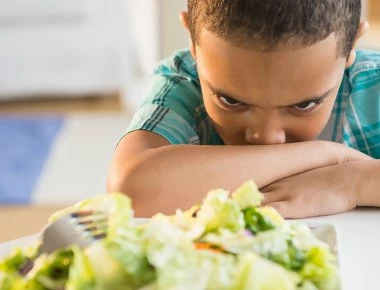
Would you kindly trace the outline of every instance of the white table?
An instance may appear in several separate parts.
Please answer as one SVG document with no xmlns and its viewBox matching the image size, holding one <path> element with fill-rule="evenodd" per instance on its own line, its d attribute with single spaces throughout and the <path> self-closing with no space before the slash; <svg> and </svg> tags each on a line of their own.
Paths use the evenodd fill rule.
<svg viewBox="0 0 380 290">
<path fill-rule="evenodd" d="M 338 232 L 338 253 L 340 261 L 340 266 L 342 278 L 342 289 L 347 290 L 369 290 L 380 289 L 379 274 L 380 276 L 380 209 L 362 208 L 347 213 L 331 216 L 312 218 L 304 220 L 306 222 L 310 221 L 324 223 L 330 223 L 334 225 Z"/>
<path fill-rule="evenodd" d="M 367 290 L 380 289 L 380 284 L 379 280 L 380 270 L 380 209 L 361 208 L 347 213 L 332 216 L 313 218 L 302 220 L 305 222 L 330 223 L 334 225 L 338 232 L 338 251 L 342 280 L 342 289 L 347 290 Z M 30 244 L 36 239 L 36 235 L 32 235 L 20 239 L 0 244 L 0 258 L 16 245 L 20 246 Z"/>
</svg>

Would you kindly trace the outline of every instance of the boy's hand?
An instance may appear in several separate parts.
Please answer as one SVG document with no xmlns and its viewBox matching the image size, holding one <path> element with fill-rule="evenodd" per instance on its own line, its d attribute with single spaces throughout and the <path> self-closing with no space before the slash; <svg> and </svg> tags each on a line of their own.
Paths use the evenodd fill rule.
<svg viewBox="0 0 380 290">
<path fill-rule="evenodd" d="M 328 215 L 344 212 L 352 209 L 357 206 L 357 193 L 361 188 L 361 183 L 364 179 L 360 178 L 362 173 L 359 169 L 358 165 L 362 162 L 368 161 L 358 161 L 354 162 L 344 163 L 312 170 L 277 181 L 260 189 L 265 195 L 263 203 L 265 205 L 273 206 L 286 218 L 301 218 L 313 216 Z"/>
</svg>

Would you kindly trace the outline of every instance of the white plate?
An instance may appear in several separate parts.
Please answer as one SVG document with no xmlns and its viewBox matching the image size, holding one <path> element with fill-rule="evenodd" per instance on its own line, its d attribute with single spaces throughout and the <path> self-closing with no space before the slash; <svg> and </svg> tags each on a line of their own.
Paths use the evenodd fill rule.
<svg viewBox="0 0 380 290">
<path fill-rule="evenodd" d="M 339 249 L 338 242 L 338 234 L 336 228 L 332 224 L 322 223 L 315 223 L 305 222 L 311 229 L 314 235 L 320 240 L 328 244 L 333 254 L 337 256 L 338 262 L 339 265 L 338 247 Z M 0 244 L 0 259 L 9 253 L 13 249 L 16 247 L 24 247 L 33 244 L 37 239 L 39 235 L 33 235 L 25 237 L 19 239 Z M 138 224 L 147 222 L 150 219 L 135 219 Z"/>
<path fill-rule="evenodd" d="M 328 244 L 332 253 L 338 257 L 339 242 L 337 229 L 331 224 L 321 223 L 306 223 L 311 229 L 311 230 L 316 237 L 320 240 Z"/>
</svg>

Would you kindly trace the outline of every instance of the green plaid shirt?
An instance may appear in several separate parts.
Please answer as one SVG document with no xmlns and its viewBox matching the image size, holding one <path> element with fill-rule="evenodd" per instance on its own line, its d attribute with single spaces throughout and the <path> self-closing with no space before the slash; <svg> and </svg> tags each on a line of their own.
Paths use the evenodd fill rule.
<svg viewBox="0 0 380 290">
<path fill-rule="evenodd" d="M 223 145 L 223 142 L 214 129 L 209 119 L 204 107 L 196 64 L 190 54 L 189 50 L 181 50 L 164 60 L 157 66 L 151 79 L 146 98 L 135 114 L 131 123 L 126 133 L 138 130 L 146 130 L 159 134 L 173 144 Z M 318 139 L 334 141 L 345 144 L 375 158 L 380 158 L 380 52 L 362 50 L 357 52 L 356 62 L 346 70 L 331 116 L 328 123 Z"/>
</svg>

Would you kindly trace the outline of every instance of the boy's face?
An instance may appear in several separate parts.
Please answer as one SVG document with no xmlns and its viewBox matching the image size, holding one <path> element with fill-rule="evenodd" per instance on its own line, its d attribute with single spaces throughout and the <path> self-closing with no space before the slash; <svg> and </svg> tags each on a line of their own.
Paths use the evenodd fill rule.
<svg viewBox="0 0 380 290">
<path fill-rule="evenodd" d="M 343 76 L 346 64 L 346 58 L 337 58 L 337 41 L 334 34 L 310 47 L 297 48 L 291 45 L 280 44 L 275 51 L 265 52 L 253 49 L 239 48 L 204 29 L 200 36 L 200 44 L 192 50 L 197 63 L 205 107 L 214 126 L 226 145 L 275 144 L 313 140 L 320 134 L 329 119 Z"/>
</svg>

